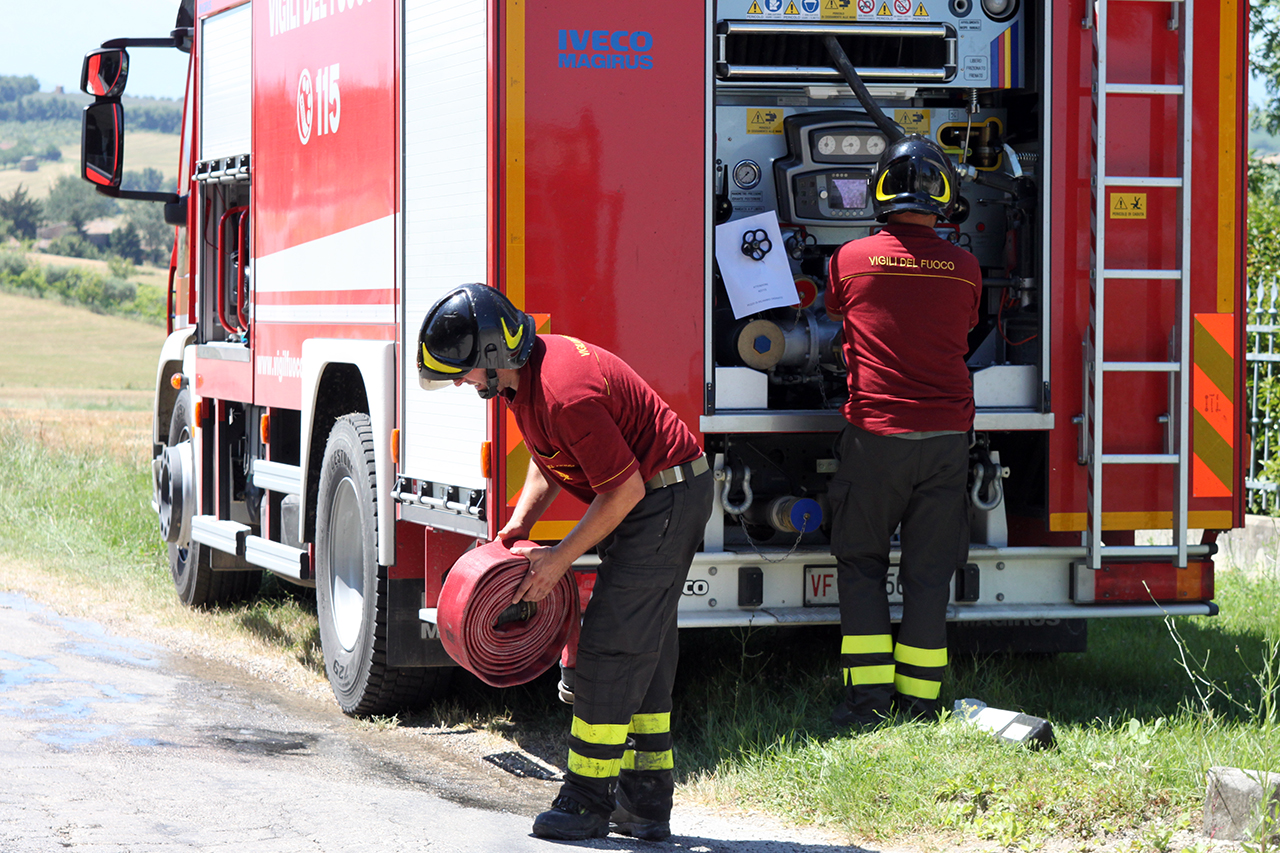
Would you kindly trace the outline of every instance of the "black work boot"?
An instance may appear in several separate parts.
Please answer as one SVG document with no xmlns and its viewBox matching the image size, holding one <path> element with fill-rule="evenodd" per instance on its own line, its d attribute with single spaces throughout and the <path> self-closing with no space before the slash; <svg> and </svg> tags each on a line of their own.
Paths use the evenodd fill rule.
<svg viewBox="0 0 1280 853">
<path fill-rule="evenodd" d="M 609 828 L 613 832 L 642 840 L 653 841 L 662 841 L 671 835 L 670 822 L 647 819 L 633 814 L 619 803 L 615 808 L 609 819 Z"/>
<path fill-rule="evenodd" d="M 911 722 L 934 723 L 939 719 L 939 710 L 937 701 L 904 696 L 900 694 L 894 698 L 894 710 L 903 721 Z"/>
<path fill-rule="evenodd" d="M 890 716 L 887 712 L 865 711 L 855 710 L 847 699 L 836 706 L 831 715 L 830 720 L 838 728 L 859 731 L 869 730 L 885 724 L 889 721 Z"/>
<path fill-rule="evenodd" d="M 533 824 L 533 832 L 537 837 L 559 840 L 580 840 L 607 837 L 609 829 L 609 820 L 605 816 L 592 812 L 567 795 L 562 794 L 553 801 L 551 809 L 538 815 Z"/>
</svg>

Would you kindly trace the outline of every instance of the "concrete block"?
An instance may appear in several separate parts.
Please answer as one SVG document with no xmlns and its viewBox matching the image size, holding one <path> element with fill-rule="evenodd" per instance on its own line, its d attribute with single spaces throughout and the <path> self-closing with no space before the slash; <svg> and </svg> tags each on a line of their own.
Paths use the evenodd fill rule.
<svg viewBox="0 0 1280 853">
<path fill-rule="evenodd" d="M 1223 568 L 1236 568 L 1258 576 L 1276 576 L 1280 567 L 1280 519 L 1267 516 L 1247 515 L 1244 527 L 1221 535 L 1218 540 L 1219 552 L 1215 559 L 1216 563 Z"/>
<path fill-rule="evenodd" d="M 1203 834 L 1217 840 L 1233 841 L 1272 842 L 1280 841 L 1280 773 L 1215 766 L 1208 771 L 1203 821 Z"/>
</svg>

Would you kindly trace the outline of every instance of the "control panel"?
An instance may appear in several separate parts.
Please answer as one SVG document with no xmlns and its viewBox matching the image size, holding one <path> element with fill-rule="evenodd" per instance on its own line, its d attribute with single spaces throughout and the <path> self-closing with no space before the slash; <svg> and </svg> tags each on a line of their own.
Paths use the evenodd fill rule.
<svg viewBox="0 0 1280 853">
<path fill-rule="evenodd" d="M 885 135 L 868 119 L 852 119 L 849 111 L 818 111 L 787 116 L 783 123 L 788 155 L 773 162 L 780 218 L 794 224 L 820 225 L 874 220 L 869 185 L 876 162 L 888 143 Z"/>
</svg>

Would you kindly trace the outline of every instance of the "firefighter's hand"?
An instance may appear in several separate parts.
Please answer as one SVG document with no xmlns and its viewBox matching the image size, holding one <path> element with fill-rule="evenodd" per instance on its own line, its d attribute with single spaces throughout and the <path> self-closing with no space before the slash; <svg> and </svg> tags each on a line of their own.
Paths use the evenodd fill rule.
<svg viewBox="0 0 1280 853">
<path fill-rule="evenodd" d="M 511 549 L 513 554 L 527 557 L 530 562 L 529 569 L 515 593 L 512 603 L 517 603 L 523 600 L 535 602 L 540 601 L 548 595 L 565 573 L 571 569 L 572 561 L 566 561 L 557 552 L 555 547 L 533 546 L 535 547 L 522 546 Z"/>
<path fill-rule="evenodd" d="M 496 539 L 505 543 L 513 541 L 524 540 L 529 539 L 531 531 L 531 526 L 517 521 L 513 518 L 497 533 Z"/>
</svg>

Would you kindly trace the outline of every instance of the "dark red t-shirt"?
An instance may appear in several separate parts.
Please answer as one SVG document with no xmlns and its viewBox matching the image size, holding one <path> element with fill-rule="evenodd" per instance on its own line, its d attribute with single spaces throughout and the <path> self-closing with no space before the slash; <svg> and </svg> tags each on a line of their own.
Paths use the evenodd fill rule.
<svg viewBox="0 0 1280 853">
<path fill-rule="evenodd" d="M 844 352 L 848 367 L 849 399 L 842 411 L 850 423 L 875 434 L 946 430 L 967 431 L 973 426 L 974 408 L 971 380 L 965 361 L 968 331 L 977 324 L 982 274 L 975 256 L 939 237 L 931 227 L 893 222 L 874 235 L 845 244 L 831 259 L 825 305 L 831 313 L 843 315 Z"/>
<path fill-rule="evenodd" d="M 638 470 L 646 481 L 662 470 L 696 459 L 702 452 L 696 438 L 679 417 L 632 368 L 612 353 L 574 338 L 554 335 L 539 335 L 527 364 L 520 369 L 517 391 L 507 400 L 533 459 L 549 480 L 589 504 L 597 494 L 613 491 Z"/>
</svg>

